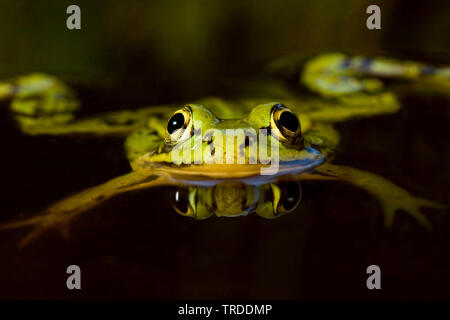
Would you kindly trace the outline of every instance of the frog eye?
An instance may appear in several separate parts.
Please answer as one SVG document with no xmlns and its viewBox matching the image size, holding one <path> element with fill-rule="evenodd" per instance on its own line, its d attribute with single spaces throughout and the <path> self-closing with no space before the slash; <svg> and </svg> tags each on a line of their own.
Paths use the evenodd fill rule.
<svg viewBox="0 0 450 320">
<path fill-rule="evenodd" d="M 281 104 L 275 104 L 271 111 L 271 130 L 274 135 L 281 141 L 288 144 L 295 145 L 299 144 L 302 140 L 301 129 L 300 121 L 295 113 L 285 106 Z"/>
<path fill-rule="evenodd" d="M 278 215 L 288 213 L 294 211 L 298 206 L 300 202 L 302 197 L 302 193 L 300 185 L 297 181 L 289 181 L 287 182 L 282 182 L 277 185 L 273 184 L 272 188 L 274 195 L 274 203 L 275 211 Z"/>
<path fill-rule="evenodd" d="M 187 106 L 177 111 L 172 115 L 168 121 L 166 129 L 166 142 L 172 144 L 186 140 L 187 138 L 191 136 L 192 124 L 191 118 L 192 112 L 191 107 Z"/>
<path fill-rule="evenodd" d="M 195 217 L 195 210 L 192 208 L 196 207 L 191 204 L 191 200 L 195 200 L 196 191 L 194 189 L 192 192 L 187 188 L 180 188 L 174 192 L 172 199 L 172 203 L 175 210 L 180 214 L 186 216 Z"/>
</svg>

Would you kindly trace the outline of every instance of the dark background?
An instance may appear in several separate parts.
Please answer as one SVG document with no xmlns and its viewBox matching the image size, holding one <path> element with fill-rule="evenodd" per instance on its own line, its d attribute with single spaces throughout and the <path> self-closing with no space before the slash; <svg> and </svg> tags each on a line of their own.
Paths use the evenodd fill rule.
<svg viewBox="0 0 450 320">
<path fill-rule="evenodd" d="M 25 230 L 0 232 L 0 298 L 253 298 L 257 299 L 338 298 L 449 298 L 449 219 L 446 213 L 428 212 L 434 227 L 432 232 L 425 231 L 405 214 L 398 214 L 392 229 L 384 229 L 381 210 L 377 202 L 364 192 L 342 183 L 310 183 L 303 183 L 303 199 L 296 212 L 275 220 L 266 220 L 254 215 L 232 219 L 218 218 L 196 221 L 177 215 L 170 206 L 170 188 L 139 191 L 119 196 L 81 216 L 72 226 L 70 240 L 64 240 L 51 232 L 26 249 L 18 250 L 16 246 Z M 222 80 L 259 76 L 267 62 L 283 54 L 339 51 L 411 58 L 438 64 L 450 64 L 450 3 L 442 1 L 199 1 L 135 1 L 0 1 L 0 78 L 38 71 L 54 74 L 72 83 L 79 93 L 86 114 L 153 104 L 184 101 L 214 94 L 228 94 Z M 450 160 L 448 141 L 449 102 L 443 97 L 410 93 L 404 100 L 405 109 L 397 114 L 339 124 L 343 142 L 336 161 L 382 174 L 414 194 L 449 204 Z M 100 183 L 128 171 L 129 167 L 121 148 L 122 142 L 111 139 L 88 140 L 79 138 L 23 137 L 10 122 L 5 104 L 1 111 L 2 158 L 2 190 L 1 221 L 8 221 L 22 215 L 34 214 L 47 205 L 68 194 Z M 365 289 L 366 267 L 371 264 L 380 265 L 382 273 L 382 290 L 374 292 Z M 66 290 L 66 266 L 78 264 L 82 271 L 82 290 L 77 292 Z M 66 28 L 66 6 L 77 3 L 81 8 L 82 30 L 72 32 Z M 382 12 L 382 30 L 367 30 L 365 9 L 371 4 L 379 4 Z"/>
</svg>

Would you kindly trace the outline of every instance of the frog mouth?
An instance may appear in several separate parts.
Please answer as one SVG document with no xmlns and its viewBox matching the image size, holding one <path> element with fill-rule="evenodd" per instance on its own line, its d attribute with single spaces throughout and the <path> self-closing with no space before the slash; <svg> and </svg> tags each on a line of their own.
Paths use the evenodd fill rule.
<svg viewBox="0 0 450 320">
<path fill-rule="evenodd" d="M 157 175 L 162 176 L 168 179 L 196 185 L 213 185 L 221 181 L 232 180 L 236 180 L 248 182 L 251 180 L 252 184 L 257 184 L 270 182 L 281 176 L 288 175 L 299 175 L 303 173 L 309 172 L 326 161 L 326 157 L 318 151 L 312 148 L 306 152 L 307 156 L 299 159 L 281 161 L 274 166 L 270 164 L 263 164 L 259 163 L 255 164 L 204 164 L 181 164 L 177 165 L 171 162 L 159 162 L 149 161 L 144 158 L 139 160 L 136 166 L 142 169 L 150 169 Z M 263 174 L 263 170 L 268 170 L 271 166 L 276 168 L 271 172 Z"/>
<path fill-rule="evenodd" d="M 261 168 L 268 167 L 260 164 L 246 165 L 229 165 L 225 164 L 219 165 L 198 165 L 171 167 L 163 166 L 159 167 L 155 167 L 155 174 L 159 175 L 171 180 L 188 184 L 204 186 L 209 186 L 214 185 L 222 181 L 240 181 L 257 185 L 263 184 L 274 181 L 282 176 L 297 176 L 311 171 L 316 167 L 322 164 L 327 159 L 323 158 L 319 158 L 311 161 L 300 160 L 280 163 L 277 172 L 271 175 L 261 175 Z"/>
</svg>

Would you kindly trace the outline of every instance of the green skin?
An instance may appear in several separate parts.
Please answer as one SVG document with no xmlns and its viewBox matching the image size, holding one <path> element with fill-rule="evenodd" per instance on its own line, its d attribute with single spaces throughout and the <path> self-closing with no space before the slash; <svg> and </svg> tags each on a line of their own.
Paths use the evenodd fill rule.
<svg viewBox="0 0 450 320">
<path fill-rule="evenodd" d="M 432 68 L 419 63 L 379 58 L 350 57 L 336 53 L 320 55 L 311 59 L 300 70 L 298 57 L 282 58 L 269 67 L 276 74 L 289 77 L 297 75 L 301 84 L 310 90 L 311 95 L 301 96 L 288 91 L 283 85 L 283 81 L 263 82 L 256 85 L 249 84 L 245 98 L 229 101 L 212 96 L 183 106 L 167 105 L 110 113 L 87 119 L 75 119 L 74 112 L 80 108 L 73 92 L 57 78 L 43 74 L 26 75 L 0 84 L 0 99 L 11 100 L 10 108 L 22 133 L 33 135 L 68 135 L 113 136 L 126 138 L 125 147 L 132 171 L 57 202 L 38 215 L 27 219 L 0 225 L 0 229 L 10 229 L 29 226 L 33 228 L 19 245 L 25 246 L 49 229 L 55 228 L 67 236 L 69 223 L 81 213 L 120 193 L 164 185 L 188 185 L 188 204 L 183 211 L 174 207 L 181 214 L 201 219 L 212 215 L 233 216 L 254 212 L 263 217 L 275 217 L 284 211 L 279 209 L 284 189 L 279 184 L 280 176 L 289 176 L 291 180 L 338 180 L 347 182 L 365 190 L 380 201 L 387 226 L 391 226 L 397 209 L 405 211 L 426 228 L 431 226 L 420 210 L 421 206 L 447 210 L 448 206 L 413 196 L 403 189 L 378 175 L 349 167 L 330 164 L 339 141 L 339 135 L 332 124 L 358 118 L 398 112 L 400 105 L 394 94 L 385 88 L 380 78 L 400 79 L 418 83 L 427 83 L 446 90 L 450 87 L 450 67 Z M 221 133 L 226 140 L 226 129 L 241 129 L 234 146 L 232 157 L 236 160 L 239 152 L 244 152 L 246 164 L 222 164 L 202 162 L 194 164 L 174 164 L 173 158 L 175 150 L 189 144 L 192 158 L 196 152 L 211 154 L 227 156 L 218 139 L 212 141 L 200 141 L 194 134 L 198 120 L 202 123 L 203 134 L 209 130 Z M 295 135 L 282 130 L 275 121 L 277 104 L 283 104 L 298 116 L 301 127 Z M 188 130 L 168 134 L 167 124 L 172 114 L 186 111 L 186 105 L 189 115 Z M 257 154 L 256 164 L 249 164 L 251 147 L 261 148 L 259 133 L 260 128 L 271 128 L 267 140 L 267 157 Z M 276 175 L 260 175 L 261 169 L 266 167 L 275 143 L 280 164 Z M 244 133 L 251 130 L 256 133 L 256 137 L 245 142 Z M 239 197 L 234 191 L 237 187 L 241 192 Z"/>
</svg>

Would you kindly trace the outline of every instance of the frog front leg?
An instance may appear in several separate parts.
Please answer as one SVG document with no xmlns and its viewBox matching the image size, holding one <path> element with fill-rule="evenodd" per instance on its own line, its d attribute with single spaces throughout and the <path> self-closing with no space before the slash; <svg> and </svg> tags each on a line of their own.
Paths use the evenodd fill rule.
<svg viewBox="0 0 450 320">
<path fill-rule="evenodd" d="M 40 214 L 29 218 L 4 224 L 0 224 L 0 230 L 14 229 L 25 227 L 32 227 L 32 230 L 19 242 L 19 247 L 25 247 L 48 230 L 53 229 L 60 231 L 63 236 L 67 237 L 69 233 L 68 228 L 71 221 L 72 221 L 82 213 L 102 203 L 108 199 L 118 194 L 134 190 L 154 187 L 167 183 L 164 179 L 147 173 L 135 171 L 113 179 L 103 184 L 87 189 L 57 202 L 46 209 Z"/>
<path fill-rule="evenodd" d="M 6 82 L 0 82 L 0 100 L 10 100 L 10 110 L 20 129 L 24 133 L 30 135 L 64 135 L 77 134 L 107 136 L 125 136 L 140 127 L 146 126 L 149 117 L 162 114 L 166 116 L 172 106 L 155 106 L 143 108 L 136 110 L 127 110 L 109 113 L 84 119 L 75 118 L 75 112 L 80 109 L 80 104 L 74 92 L 67 85 L 57 78 L 46 74 L 37 73 L 18 77 Z"/>
<path fill-rule="evenodd" d="M 363 189 L 376 198 L 381 204 L 384 215 L 386 228 L 392 225 L 395 215 L 398 210 L 403 210 L 417 221 L 421 225 L 427 229 L 431 229 L 431 224 L 424 214 L 419 210 L 422 208 L 432 208 L 440 210 L 450 210 L 450 206 L 442 204 L 418 197 L 413 196 L 407 191 L 384 178 L 376 174 L 346 166 L 342 166 L 329 164 L 325 164 L 317 168 L 315 172 L 311 174 L 307 174 L 300 177 L 301 179 L 310 180 L 328 180 L 345 181 Z"/>
</svg>

